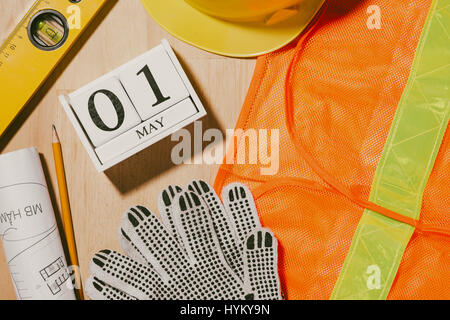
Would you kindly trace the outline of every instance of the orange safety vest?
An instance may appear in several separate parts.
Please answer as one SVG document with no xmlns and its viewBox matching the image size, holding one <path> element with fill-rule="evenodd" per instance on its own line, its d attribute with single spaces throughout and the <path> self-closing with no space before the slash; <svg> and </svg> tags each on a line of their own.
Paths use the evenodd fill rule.
<svg viewBox="0 0 450 320">
<path fill-rule="evenodd" d="M 395 119 L 406 115 L 397 113 L 400 107 L 408 103 L 406 95 L 420 94 L 420 88 L 410 88 L 409 82 L 414 81 L 415 63 L 420 63 L 421 53 L 433 44 L 426 38 L 438 35 L 426 33 L 428 24 L 435 28 L 448 18 L 449 8 L 437 0 L 351 0 L 347 1 L 331 0 L 317 18 L 313 26 L 293 43 L 273 53 L 258 58 L 255 74 L 235 129 L 279 129 L 280 138 L 278 174 L 270 176 L 261 175 L 261 164 L 222 164 L 214 185 L 219 194 L 224 186 L 235 181 L 246 183 L 252 191 L 263 225 L 272 229 L 280 243 L 279 270 L 287 299 L 327 299 L 331 297 L 358 298 L 358 292 L 335 296 L 338 281 L 348 281 L 343 285 L 352 287 L 353 278 L 344 279 L 343 264 L 359 264 L 350 253 L 358 247 L 356 233 L 368 209 L 389 222 L 409 226 L 412 231 L 405 244 L 397 253 L 398 264 L 392 263 L 393 281 L 386 283 L 386 293 L 376 297 L 391 299 L 450 299 L 450 223 L 449 188 L 450 174 L 448 140 L 448 111 L 448 84 L 427 101 L 430 105 L 443 106 L 447 113 L 441 122 L 441 137 L 437 133 L 429 174 L 424 173 L 426 185 L 418 197 L 423 201 L 419 205 L 420 217 L 415 218 L 389 204 L 371 200 L 375 178 L 381 167 L 390 137 L 395 137 Z M 380 11 L 381 27 L 371 28 L 368 23 L 372 9 Z M 246 143 L 245 139 L 237 142 L 229 153 L 236 153 L 240 143 Z M 397 163 L 408 163 L 408 158 L 398 155 Z M 449 48 L 433 48 L 442 54 L 450 52 Z M 414 177 L 414 171 L 408 172 L 406 168 L 405 180 Z M 434 69 L 448 71 L 448 64 Z M 443 28 L 442 34 L 448 38 L 450 31 Z M 377 250 L 377 245 L 369 240 L 368 244 Z M 430 21 L 431 10 L 435 14 Z M 362 281 L 370 279 L 370 273 Z"/>
</svg>

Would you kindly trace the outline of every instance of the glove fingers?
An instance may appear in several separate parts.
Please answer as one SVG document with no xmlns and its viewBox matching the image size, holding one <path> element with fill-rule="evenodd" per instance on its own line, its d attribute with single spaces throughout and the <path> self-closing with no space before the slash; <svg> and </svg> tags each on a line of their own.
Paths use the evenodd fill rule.
<svg viewBox="0 0 450 320">
<path fill-rule="evenodd" d="M 108 285 L 96 277 L 90 276 L 85 283 L 85 291 L 88 296 L 93 300 L 136 300 L 136 298 L 129 295 L 115 288 Z"/>
<path fill-rule="evenodd" d="M 131 208 L 123 215 L 121 223 L 122 228 L 133 244 L 146 260 L 166 282 L 171 278 L 176 278 L 180 272 L 187 269 L 189 265 L 188 259 L 183 249 L 163 224 L 160 219 L 146 208 L 141 206 Z"/>
<path fill-rule="evenodd" d="M 118 234 L 119 243 L 121 247 L 127 256 L 134 260 L 139 262 L 143 264 L 148 263 L 145 258 L 139 250 L 134 244 L 126 233 L 122 228 L 120 228 Z"/>
<path fill-rule="evenodd" d="M 201 180 L 193 180 L 187 187 L 190 191 L 200 195 L 200 196 L 208 206 L 219 243 L 225 257 L 233 270 L 241 277 L 243 272 L 242 265 L 242 257 L 236 232 L 236 227 L 224 208 L 220 199 L 212 187 L 211 187 L 205 182 Z"/>
<path fill-rule="evenodd" d="M 232 221 L 237 231 L 238 243 L 242 243 L 247 239 L 247 235 L 256 228 L 262 227 L 261 225 L 252 194 L 251 193 L 247 186 L 239 183 L 233 183 L 226 186 L 222 191 L 222 195 L 224 206 Z"/>
<path fill-rule="evenodd" d="M 193 265 L 209 258 L 217 258 L 221 252 L 208 208 L 204 202 L 199 196 L 192 192 L 185 192 L 175 197 L 173 210 L 175 223 L 177 230 L 181 237 L 188 256 Z"/>
<path fill-rule="evenodd" d="M 244 287 L 251 293 L 246 295 L 245 299 L 266 300 L 278 300 L 282 299 L 277 267 L 277 250 L 278 242 L 270 230 L 263 228 L 257 228 L 249 234 L 245 243 L 244 256 Z"/>
<path fill-rule="evenodd" d="M 103 281 L 104 283 L 140 300 L 169 298 L 173 295 L 178 296 L 178 292 L 173 290 L 168 290 L 166 285 L 158 274 L 150 267 L 137 262 L 119 253 L 108 250 L 104 250 L 94 255 L 90 265 L 90 269 L 91 275 Z"/>
<path fill-rule="evenodd" d="M 161 217 L 162 221 L 177 241 L 182 245 L 181 239 L 177 232 L 173 219 L 172 207 L 172 203 L 174 198 L 177 194 L 183 192 L 180 186 L 174 186 L 170 185 L 163 190 L 160 194 L 158 200 L 158 210 Z"/>
<path fill-rule="evenodd" d="M 201 279 L 202 285 L 201 284 L 202 291 L 207 292 L 207 296 L 214 299 L 221 297 L 224 299 L 235 299 L 241 297 L 244 292 L 242 282 L 236 273 L 231 269 L 226 260 L 221 249 L 217 238 L 209 211 L 203 200 L 196 194 L 192 192 L 184 192 L 176 197 L 174 201 L 174 218 L 175 224 L 184 244 L 187 253 L 192 263 L 197 270 L 201 271 L 197 280 Z"/>
</svg>

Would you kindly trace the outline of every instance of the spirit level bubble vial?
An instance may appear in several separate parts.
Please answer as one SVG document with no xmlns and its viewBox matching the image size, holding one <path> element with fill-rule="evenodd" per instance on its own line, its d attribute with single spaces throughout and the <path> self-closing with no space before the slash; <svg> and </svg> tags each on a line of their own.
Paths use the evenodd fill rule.
<svg viewBox="0 0 450 320">
<path fill-rule="evenodd" d="M 29 11 L 5 41 L 0 47 L 0 97 L 2 104 L 0 108 L 0 139 L 7 128 L 22 109 L 48 77 L 89 24 L 108 0 L 39 0 L 34 3 Z M 68 21 L 71 12 L 68 7 L 79 6 L 81 27 L 71 29 Z"/>
</svg>

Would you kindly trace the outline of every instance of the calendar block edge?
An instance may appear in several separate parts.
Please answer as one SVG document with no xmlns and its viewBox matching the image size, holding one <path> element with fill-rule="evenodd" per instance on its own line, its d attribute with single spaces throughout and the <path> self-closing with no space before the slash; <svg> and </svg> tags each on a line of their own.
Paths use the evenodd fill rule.
<svg viewBox="0 0 450 320">
<path fill-rule="evenodd" d="M 63 107 L 64 110 L 76 132 L 78 137 L 81 141 L 88 154 L 95 166 L 98 172 L 104 172 L 103 165 L 98 158 L 93 147 L 91 143 L 88 139 L 87 135 L 79 122 L 75 113 L 68 101 L 68 96 L 63 94 L 58 97 L 60 103 Z"/>
</svg>

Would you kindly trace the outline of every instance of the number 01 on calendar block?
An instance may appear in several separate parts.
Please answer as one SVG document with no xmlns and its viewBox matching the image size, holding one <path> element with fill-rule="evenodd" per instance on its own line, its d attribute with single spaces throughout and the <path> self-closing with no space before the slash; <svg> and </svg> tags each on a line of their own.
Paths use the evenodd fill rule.
<svg viewBox="0 0 450 320">
<path fill-rule="evenodd" d="M 96 167 L 99 171 L 103 171 L 117 164 L 205 115 L 205 110 L 168 42 L 164 39 L 161 44 L 148 52 L 68 95 L 61 95 L 59 99 L 74 127 Z"/>
</svg>

